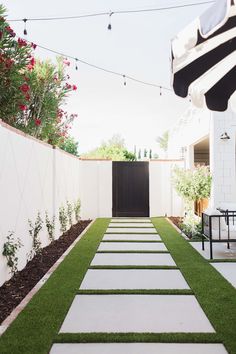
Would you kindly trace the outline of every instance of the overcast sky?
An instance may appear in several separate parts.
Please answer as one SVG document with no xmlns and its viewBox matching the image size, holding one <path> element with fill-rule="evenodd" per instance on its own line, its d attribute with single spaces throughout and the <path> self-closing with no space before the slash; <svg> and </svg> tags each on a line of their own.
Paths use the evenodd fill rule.
<svg viewBox="0 0 236 354">
<path fill-rule="evenodd" d="M 170 41 L 175 34 L 206 9 L 209 5 L 196 6 L 158 12 L 116 15 L 112 15 L 112 30 L 108 31 L 109 16 L 102 16 L 67 21 L 31 22 L 27 24 L 28 35 L 27 39 L 44 46 L 87 61 L 93 64 L 163 86 L 171 87 L 170 66 Z M 151 148 L 158 153 L 158 147 L 155 139 L 167 129 L 172 126 L 189 105 L 189 101 L 177 98 L 173 93 L 163 91 L 161 97 L 158 89 L 141 85 L 130 81 L 124 87 L 122 78 L 98 71 L 83 64 L 79 64 L 79 71 L 74 70 L 75 65 L 72 61 L 69 71 L 71 82 L 78 86 L 78 92 L 72 94 L 67 106 L 67 110 L 72 113 L 78 113 L 78 122 L 73 126 L 72 134 L 79 142 L 80 154 L 96 146 L 103 140 L 107 140 L 114 134 L 120 133 L 125 139 L 127 145 L 131 150 L 135 144 L 139 148 Z M 1 2 L 8 8 L 8 19 L 55 16 L 67 16 L 108 11 L 138 9 L 202 2 L 199 0 L 73 0 L 62 1 L 54 0 L 42 0 L 38 1 L 26 0 L 5 0 Z M 55 55 L 37 48 L 35 55 L 41 58 L 50 58 L 55 61 Z M 12 22 L 11 25 L 18 35 L 23 35 L 23 23 Z"/>
</svg>

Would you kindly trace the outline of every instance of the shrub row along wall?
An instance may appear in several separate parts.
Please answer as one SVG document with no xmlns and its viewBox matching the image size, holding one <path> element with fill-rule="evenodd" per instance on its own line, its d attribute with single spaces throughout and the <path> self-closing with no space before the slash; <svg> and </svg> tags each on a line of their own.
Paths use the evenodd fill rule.
<svg viewBox="0 0 236 354">
<path fill-rule="evenodd" d="M 91 161 L 81 160 L 59 149 L 53 149 L 51 145 L 45 144 L 14 129 L 0 122 L 0 285 L 10 278 L 9 269 L 5 258 L 2 254 L 3 246 L 10 231 L 14 233 L 15 238 L 19 238 L 23 245 L 18 252 L 18 270 L 22 269 L 26 264 L 28 256 L 32 248 L 32 239 L 29 233 L 29 220 L 34 224 L 39 212 L 44 222 L 43 227 L 39 234 L 43 248 L 50 243 L 45 221 L 45 211 L 51 221 L 55 214 L 55 239 L 61 235 L 61 226 L 59 220 L 59 211 L 61 207 L 67 208 L 67 201 L 72 207 L 80 198 L 81 202 L 81 219 L 93 219 L 97 217 L 112 217 L 112 161 Z M 182 203 L 171 186 L 171 171 L 174 164 L 183 165 L 183 161 L 152 161 L 149 166 L 150 176 L 150 216 L 169 215 L 182 215 Z M 75 216 L 72 221 L 75 222 Z"/>
</svg>

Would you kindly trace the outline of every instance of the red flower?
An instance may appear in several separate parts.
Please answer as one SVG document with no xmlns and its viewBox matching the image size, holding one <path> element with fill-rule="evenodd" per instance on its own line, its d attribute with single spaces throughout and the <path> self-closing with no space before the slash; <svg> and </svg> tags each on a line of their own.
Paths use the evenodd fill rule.
<svg viewBox="0 0 236 354">
<path fill-rule="evenodd" d="M 31 42 L 31 47 L 35 50 L 37 46 L 36 44 L 32 43 Z"/>
<path fill-rule="evenodd" d="M 10 26 L 6 26 L 5 29 L 9 34 L 11 37 L 15 37 L 15 34 L 13 30 Z"/>
<path fill-rule="evenodd" d="M 5 63 L 5 67 L 9 69 L 10 69 L 12 65 L 14 62 L 14 60 L 9 58 L 7 59 L 6 59 Z"/>
<path fill-rule="evenodd" d="M 0 40 L 1 40 L 3 36 L 3 32 L 1 30 L 0 32 Z"/>
<path fill-rule="evenodd" d="M 28 70 L 33 70 L 35 64 L 35 60 L 32 56 L 29 63 L 27 66 Z"/>
<path fill-rule="evenodd" d="M 72 88 L 72 86 L 70 84 L 66 83 L 66 89 L 68 89 L 68 90 Z"/>
<path fill-rule="evenodd" d="M 21 111 L 26 111 L 27 110 L 27 106 L 22 104 L 21 105 L 20 103 L 19 108 Z"/>
<path fill-rule="evenodd" d="M 72 88 L 74 91 L 77 90 L 77 86 L 75 85 L 73 85 Z"/>
<path fill-rule="evenodd" d="M 64 65 L 70 66 L 70 61 L 69 61 L 66 59 L 63 60 Z"/>
<path fill-rule="evenodd" d="M 29 85 L 25 84 L 24 84 L 20 86 L 20 90 L 24 93 L 27 93 L 28 92 L 30 88 Z"/>
<path fill-rule="evenodd" d="M 35 58 L 33 56 L 30 60 L 30 63 L 33 67 L 35 64 Z"/>
<path fill-rule="evenodd" d="M 27 46 L 27 42 L 24 40 L 20 38 L 18 38 L 18 44 L 20 48 L 26 46 Z"/>
<path fill-rule="evenodd" d="M 40 126 L 41 124 L 41 119 L 35 119 L 35 124 L 36 126 Z"/>
<path fill-rule="evenodd" d="M 25 98 L 28 102 L 30 99 L 30 95 L 28 93 L 25 95 Z"/>
</svg>

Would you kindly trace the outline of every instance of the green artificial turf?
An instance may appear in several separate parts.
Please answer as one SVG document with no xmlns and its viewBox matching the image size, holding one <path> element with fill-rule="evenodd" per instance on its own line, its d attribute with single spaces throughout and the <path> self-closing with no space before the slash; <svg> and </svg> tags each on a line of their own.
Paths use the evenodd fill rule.
<svg viewBox="0 0 236 354">
<path fill-rule="evenodd" d="M 104 234 L 108 226 L 110 219 L 98 219 L 88 230 L 53 274 L 3 335 L 0 339 L 0 354 L 47 354 L 57 334 L 69 308 L 79 288 L 85 274 Z"/>
<path fill-rule="evenodd" d="M 181 295 L 193 295 L 193 293 L 191 289 L 183 289 L 185 290 L 177 289 L 154 289 L 150 290 L 142 289 L 129 289 L 131 290 L 124 289 L 104 290 L 98 290 L 80 290 L 79 289 L 78 294 L 85 295 L 132 295 Z"/>
<path fill-rule="evenodd" d="M 164 218 L 152 218 L 152 222 L 158 230 L 161 237 L 176 263 L 195 295 L 217 333 L 217 338 L 223 343 L 230 354 L 236 354 L 236 290 L 229 282 L 225 280 L 221 274 L 214 269 L 207 260 L 206 260 L 187 242 L 180 235 Z"/>
<path fill-rule="evenodd" d="M 177 343 L 219 343 L 219 339 L 217 335 L 213 333 L 205 334 L 207 333 L 142 333 L 77 333 L 73 334 L 67 333 L 60 333 L 55 340 L 55 342 L 60 343 L 99 343 L 120 342 L 124 343 L 135 342 L 144 342 Z"/>
<path fill-rule="evenodd" d="M 109 223 L 109 219 L 98 219 L 91 227 L 45 284 L 0 339 L 0 354 L 47 354 L 53 342 L 133 342 L 212 343 L 223 343 L 230 354 L 236 354 L 236 290 L 210 265 L 209 261 L 200 256 L 178 232 L 163 218 L 153 218 L 152 222 L 158 231 L 176 263 L 177 267 L 141 266 L 89 266 Z M 151 333 L 80 333 L 74 334 L 66 333 L 58 334 L 61 325 L 76 294 L 96 294 L 176 294 L 190 295 L 194 293 L 217 333 L 165 333 L 161 334 Z M 88 268 L 95 269 L 180 269 L 192 290 L 109 290 L 105 291 L 87 290 L 78 290 Z"/>
<path fill-rule="evenodd" d="M 89 269 L 179 269 L 175 266 L 145 266 L 141 265 L 139 266 L 129 266 L 123 265 L 125 266 L 120 265 L 116 266 L 106 265 L 99 265 L 95 266 L 90 266 Z"/>
</svg>

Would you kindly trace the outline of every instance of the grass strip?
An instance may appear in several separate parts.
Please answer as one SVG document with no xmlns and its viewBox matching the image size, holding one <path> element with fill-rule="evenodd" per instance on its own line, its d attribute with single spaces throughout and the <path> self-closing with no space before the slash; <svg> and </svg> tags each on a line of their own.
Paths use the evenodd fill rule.
<svg viewBox="0 0 236 354">
<path fill-rule="evenodd" d="M 229 354 L 236 354 L 236 289 L 224 279 L 222 275 L 218 272 L 185 240 L 180 235 L 164 218 L 152 218 L 153 224 L 157 227 L 166 246 L 196 297 L 201 306 L 217 333 L 217 337 L 225 346 Z M 192 334 L 193 339 L 198 336 Z"/>
<path fill-rule="evenodd" d="M 193 295 L 193 293 L 191 289 L 116 289 L 104 290 L 98 289 L 99 290 L 90 289 L 92 290 L 87 289 L 89 290 L 79 290 L 77 294 L 84 295 Z"/>
<path fill-rule="evenodd" d="M 44 354 L 48 353 L 72 302 L 78 290 L 91 261 L 92 260 L 110 220 L 111 219 L 98 219 L 88 230 L 79 242 L 75 246 L 45 284 L 33 298 L 3 335 L 0 339 L 0 354 Z"/>
<path fill-rule="evenodd" d="M 196 334 L 188 333 L 130 333 L 78 333 L 74 334 L 64 333 L 63 334 L 59 334 L 55 340 L 55 342 L 60 343 L 98 343 L 121 342 L 125 343 L 136 342 L 144 342 L 179 343 L 220 343 L 220 340 L 217 334 L 211 333 L 212 334 L 200 333 L 194 333 Z"/>
<path fill-rule="evenodd" d="M 90 266 L 89 269 L 169 269 L 178 269 L 178 267 L 176 266 L 147 266 L 143 265 L 137 266 L 120 265 L 116 266 L 112 265 L 97 265 L 95 266 Z"/>
</svg>

